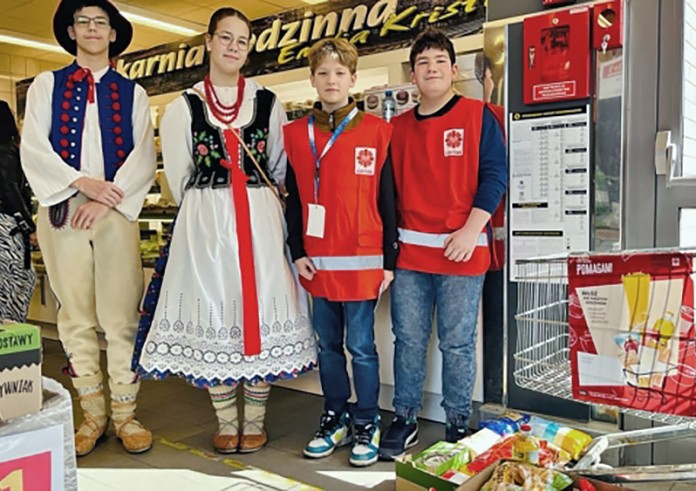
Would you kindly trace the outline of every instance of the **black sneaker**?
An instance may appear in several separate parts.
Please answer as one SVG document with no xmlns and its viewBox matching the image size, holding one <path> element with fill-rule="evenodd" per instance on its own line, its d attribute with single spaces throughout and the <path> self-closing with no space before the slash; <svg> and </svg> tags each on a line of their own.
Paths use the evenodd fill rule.
<svg viewBox="0 0 696 491">
<path fill-rule="evenodd" d="M 379 457 L 384 460 L 393 460 L 400 456 L 404 455 L 406 449 L 410 448 L 418 443 L 418 426 L 416 420 L 408 420 L 399 416 L 395 416 L 390 426 L 381 439 L 379 450 Z"/>
<path fill-rule="evenodd" d="M 459 426 L 448 423 L 446 426 L 446 433 L 445 440 L 450 443 L 455 443 L 464 438 L 469 436 L 473 434 L 473 431 L 467 426 Z"/>
</svg>

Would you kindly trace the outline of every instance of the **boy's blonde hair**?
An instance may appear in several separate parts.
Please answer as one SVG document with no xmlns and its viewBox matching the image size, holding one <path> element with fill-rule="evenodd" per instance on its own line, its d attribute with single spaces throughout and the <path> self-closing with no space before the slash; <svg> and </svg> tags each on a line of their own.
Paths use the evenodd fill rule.
<svg viewBox="0 0 696 491">
<path fill-rule="evenodd" d="M 355 74 L 357 70 L 358 54 L 357 49 L 344 38 L 328 38 L 316 42 L 311 48 L 308 55 L 310 70 L 313 75 L 317 69 L 327 56 L 335 57 L 340 64 L 348 68 L 351 74 Z"/>
</svg>

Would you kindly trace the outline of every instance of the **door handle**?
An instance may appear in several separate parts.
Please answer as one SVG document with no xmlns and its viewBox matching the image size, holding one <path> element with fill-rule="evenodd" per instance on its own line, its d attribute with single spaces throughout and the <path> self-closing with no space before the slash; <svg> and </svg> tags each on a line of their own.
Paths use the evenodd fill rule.
<svg viewBox="0 0 696 491">
<path fill-rule="evenodd" d="M 655 141 L 655 163 L 656 175 L 666 175 L 666 187 L 685 186 L 692 187 L 696 187 L 696 175 L 683 176 L 681 163 L 679 157 L 679 146 L 672 139 L 671 131 L 661 131 L 657 133 Z"/>
</svg>

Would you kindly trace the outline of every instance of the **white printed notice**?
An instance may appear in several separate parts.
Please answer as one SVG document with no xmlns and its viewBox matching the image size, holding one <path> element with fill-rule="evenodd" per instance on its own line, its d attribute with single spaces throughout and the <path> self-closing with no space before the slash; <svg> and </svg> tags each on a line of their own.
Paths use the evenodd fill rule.
<svg viewBox="0 0 696 491">
<path fill-rule="evenodd" d="M 563 110 L 518 112 L 510 115 L 510 138 L 509 148 L 510 160 L 509 219 L 510 235 L 511 277 L 514 282 L 518 280 L 516 261 L 568 252 L 588 251 L 590 243 L 590 108 L 587 105 Z"/>
</svg>

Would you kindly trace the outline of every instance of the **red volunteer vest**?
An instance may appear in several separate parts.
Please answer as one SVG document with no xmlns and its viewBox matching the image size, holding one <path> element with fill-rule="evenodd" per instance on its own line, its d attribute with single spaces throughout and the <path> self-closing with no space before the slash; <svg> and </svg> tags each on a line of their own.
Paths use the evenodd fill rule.
<svg viewBox="0 0 696 491">
<path fill-rule="evenodd" d="M 449 234 L 464 226 L 470 214 L 478 186 L 479 150 L 482 130 L 483 102 L 462 97 L 444 116 L 416 120 L 414 109 L 393 119 L 393 136 L 391 142 L 392 161 L 394 169 L 401 244 L 397 267 L 404 269 L 436 274 L 459 275 L 481 275 L 488 269 L 490 258 L 488 245 L 480 244 L 468 262 L 453 262 L 445 257 L 443 248 L 407 243 L 403 229 L 428 234 Z"/>
<path fill-rule="evenodd" d="M 315 162 L 308 138 L 308 116 L 284 126 L 284 139 L 289 161 L 295 173 L 301 203 L 304 228 L 303 243 L 308 256 L 313 260 L 318 271 L 311 281 L 300 278 L 301 283 L 311 295 L 335 301 L 359 301 L 377 298 L 379 287 L 383 279 L 383 225 L 378 209 L 379 178 L 387 156 L 392 128 L 387 122 L 366 113 L 358 125 L 343 132 L 320 163 L 318 202 L 326 209 L 324 238 L 306 236 L 309 204 L 314 202 Z M 316 151 L 321 154 L 331 135 L 329 131 L 321 131 L 315 123 Z"/>
</svg>

